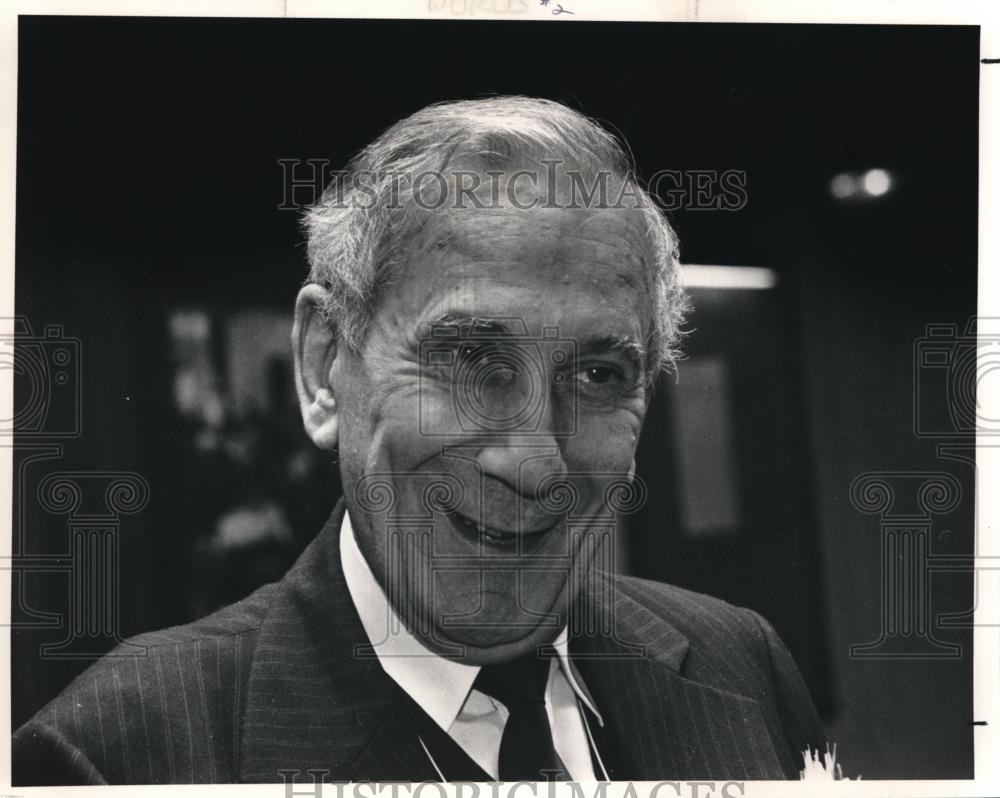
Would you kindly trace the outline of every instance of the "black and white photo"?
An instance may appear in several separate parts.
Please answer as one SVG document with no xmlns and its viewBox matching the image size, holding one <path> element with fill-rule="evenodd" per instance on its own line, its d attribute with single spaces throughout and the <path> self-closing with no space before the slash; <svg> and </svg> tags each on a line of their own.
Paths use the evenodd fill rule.
<svg viewBox="0 0 1000 798">
<path fill-rule="evenodd" d="M 979 24 L 597 21 L 584 1 L 523 0 L 478 10 L 471 3 L 421 3 L 421 19 L 20 16 L 17 20 L 16 212 L 11 310 L 0 339 L 14 404 L 1 432 L 10 465 L 10 785 L 272 783 L 292 792 L 322 783 L 528 782 L 547 783 L 648 782 L 728 796 L 751 794 L 758 780 L 981 782 L 999 718 L 983 710 L 996 688 L 995 550 L 983 525 L 997 424 L 992 385 L 1000 325 L 989 313 L 981 199 L 981 91 L 993 66 Z"/>
</svg>

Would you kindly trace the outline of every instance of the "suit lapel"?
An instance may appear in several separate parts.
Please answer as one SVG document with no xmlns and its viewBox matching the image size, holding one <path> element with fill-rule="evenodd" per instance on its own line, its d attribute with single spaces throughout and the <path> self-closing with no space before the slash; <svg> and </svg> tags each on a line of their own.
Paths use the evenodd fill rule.
<svg viewBox="0 0 1000 798">
<path fill-rule="evenodd" d="M 439 777 L 418 736 L 421 727 L 409 697 L 385 674 L 374 655 L 360 657 L 358 649 L 368 641 L 347 589 L 339 561 L 339 531 L 344 510 L 342 504 L 282 581 L 262 624 L 250 669 L 240 738 L 239 779 L 245 782 L 279 781 L 290 777 L 298 782 L 320 780 L 435 780 Z M 573 636 L 569 651 L 604 720 L 603 730 L 592 724 L 599 748 L 613 779 L 785 778 L 758 705 L 753 699 L 685 678 L 681 670 L 690 646 L 682 632 L 617 588 L 611 579 L 601 579 L 586 605 L 602 634 Z M 457 757 L 455 774 L 444 768 L 448 779 L 462 778 L 468 763 Z M 434 751 L 435 760 L 450 762 L 453 752 L 444 746 Z"/>
<path fill-rule="evenodd" d="M 353 760 L 337 774 L 336 781 L 436 781 L 440 779 L 434 764 L 421 744 L 420 737 L 414 729 L 408 712 L 402 710 L 390 714 L 371 736 L 368 743 Z"/>
<path fill-rule="evenodd" d="M 593 694 L 604 721 L 603 729 L 593 724 L 596 742 L 612 779 L 785 779 L 785 774 L 773 748 L 762 712 L 755 700 L 683 677 L 683 665 L 690 649 L 688 639 L 672 625 L 617 588 L 610 578 L 601 587 L 601 597 L 591 597 L 590 610 L 597 613 L 604 634 L 572 638 L 571 655 Z"/>
<path fill-rule="evenodd" d="M 435 773 L 414 732 L 407 709 L 408 696 L 385 674 L 374 655 L 362 657 L 357 649 L 368 641 L 351 599 L 339 562 L 339 532 L 344 510 L 342 503 L 280 584 L 274 600 L 262 624 L 249 673 L 239 752 L 239 779 L 246 782 L 279 781 L 290 776 L 297 781 L 312 782 L 310 770 L 319 772 L 315 778 L 329 781 L 396 776 L 407 779 L 435 778 Z"/>
</svg>

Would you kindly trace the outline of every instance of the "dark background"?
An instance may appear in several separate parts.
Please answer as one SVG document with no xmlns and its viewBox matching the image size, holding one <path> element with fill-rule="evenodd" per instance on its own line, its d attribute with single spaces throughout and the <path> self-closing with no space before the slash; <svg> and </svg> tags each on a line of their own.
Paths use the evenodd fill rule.
<svg viewBox="0 0 1000 798">
<path fill-rule="evenodd" d="M 149 507 L 121 520 L 119 635 L 185 622 L 281 574 L 340 494 L 335 466 L 313 450 L 300 429 L 287 367 L 286 324 L 306 266 L 297 213 L 288 209 L 282 159 L 327 159 L 334 169 L 391 123 L 431 102 L 505 92 L 550 97 L 583 111 L 625 136 L 642 176 L 664 169 L 744 170 L 749 203 L 738 212 L 686 209 L 671 212 L 685 262 L 767 267 L 779 277 L 771 291 L 695 289 L 687 360 L 656 394 L 640 445 L 639 472 L 650 487 L 650 501 L 632 521 L 620 560 L 624 570 L 715 594 L 761 611 L 778 629 L 800 664 L 849 775 L 877 778 L 970 778 L 972 774 L 972 645 L 968 629 L 934 630 L 939 639 L 964 645 L 963 657 L 943 660 L 854 659 L 848 647 L 879 638 L 881 536 L 878 517 L 860 514 L 848 499 L 852 479 L 867 471 L 948 471 L 966 488 L 963 501 L 931 544 L 935 554 L 972 552 L 971 468 L 936 456 L 935 442 L 914 434 L 914 344 L 929 323 L 965 324 L 976 308 L 978 28 L 692 24 L 127 19 L 21 17 L 19 45 L 16 310 L 38 334 L 49 324 L 80 340 L 80 432 L 47 461 L 28 435 L 19 439 L 15 554 L 55 556 L 67 551 L 67 518 L 38 507 L 33 488 L 50 470 L 135 471 L 151 485 Z M 41 657 L 38 648 L 67 636 L 37 618 L 68 611 L 66 571 L 14 567 L 13 724 L 20 725 L 88 664 L 85 659 Z M 893 191 L 866 202 L 837 201 L 828 190 L 834 174 L 875 167 L 891 172 Z M 971 578 L 956 574 L 933 577 L 932 616 L 973 607 Z M 308 202 L 308 186 L 289 198 Z"/>
</svg>

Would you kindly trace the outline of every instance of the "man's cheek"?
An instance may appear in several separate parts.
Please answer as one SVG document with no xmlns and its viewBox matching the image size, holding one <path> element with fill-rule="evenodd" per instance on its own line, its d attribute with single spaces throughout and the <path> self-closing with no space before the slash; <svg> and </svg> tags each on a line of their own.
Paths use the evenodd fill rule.
<svg viewBox="0 0 1000 798">
<path fill-rule="evenodd" d="M 415 395 L 397 395 L 386 399 L 373 408 L 372 419 L 368 436 L 370 452 L 368 460 L 370 469 L 394 470 L 399 469 L 405 471 L 418 465 L 425 459 L 425 451 L 433 447 L 435 441 L 422 433 L 418 421 L 419 408 Z"/>
<path fill-rule="evenodd" d="M 572 471 L 611 474 L 627 474 L 630 470 L 635 454 L 641 423 L 632 413 L 616 419 L 606 418 L 582 420 L 578 433 L 565 441 L 564 456 Z"/>
</svg>

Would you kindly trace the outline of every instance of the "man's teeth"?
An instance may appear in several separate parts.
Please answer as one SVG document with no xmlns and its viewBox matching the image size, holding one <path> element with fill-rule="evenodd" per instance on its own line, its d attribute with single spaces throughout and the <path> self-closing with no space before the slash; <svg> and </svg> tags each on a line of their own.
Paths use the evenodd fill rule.
<svg viewBox="0 0 1000 798">
<path fill-rule="evenodd" d="M 495 540 L 499 540 L 504 538 L 503 533 L 497 532 L 479 523 L 473 521 L 461 515 L 454 516 L 467 528 L 475 530 L 489 538 Z"/>
<path fill-rule="evenodd" d="M 465 517 L 460 515 L 455 515 L 466 527 L 470 528 L 477 529 L 481 532 L 485 532 L 486 530 L 484 526 L 476 523 L 469 519 Z"/>
</svg>

